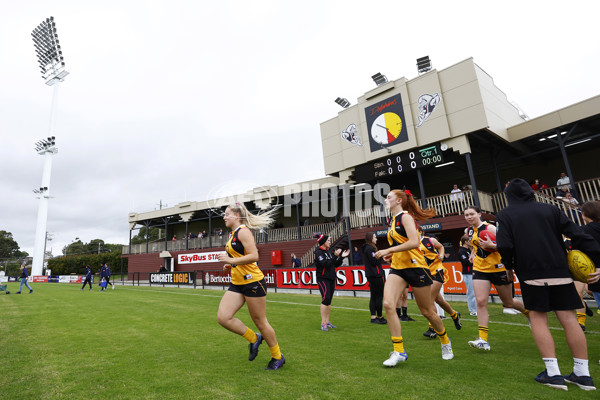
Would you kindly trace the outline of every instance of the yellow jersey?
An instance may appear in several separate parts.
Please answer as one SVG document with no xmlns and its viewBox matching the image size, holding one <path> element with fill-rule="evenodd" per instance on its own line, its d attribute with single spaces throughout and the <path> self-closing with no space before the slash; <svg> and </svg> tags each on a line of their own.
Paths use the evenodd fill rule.
<svg viewBox="0 0 600 400">
<path fill-rule="evenodd" d="M 501 262 L 501 257 L 499 252 L 495 251 L 491 252 L 481 247 L 479 240 L 479 234 L 487 229 L 490 224 L 484 221 L 478 228 L 468 227 L 467 234 L 470 242 L 476 251 L 475 254 L 475 258 L 473 264 L 473 270 L 486 273 L 502 272 L 507 270 Z"/>
<path fill-rule="evenodd" d="M 410 250 L 393 253 L 391 265 L 391 268 L 399 270 L 409 268 L 428 268 L 425 258 L 419 247 Z M 390 221 L 387 236 L 390 247 L 399 245 L 408 241 L 408 237 L 403 225 L 402 218 L 405 214 L 409 214 L 407 211 L 403 211 L 391 218 Z"/>
<path fill-rule="evenodd" d="M 255 261 L 253 263 L 241 265 L 236 264 L 232 264 L 231 273 L 231 283 L 235 285 L 244 285 L 262 280 L 265 277 Z M 225 247 L 225 249 L 228 255 L 233 258 L 240 257 L 246 255 L 245 249 L 238 237 L 240 229 L 247 227 L 244 225 L 240 225 L 236 230 L 231 233 L 228 241 Z"/>
<path fill-rule="evenodd" d="M 443 263 L 438 259 L 439 254 L 437 250 L 430 239 L 430 238 L 425 236 L 421 241 L 420 245 L 420 249 L 423 253 L 426 261 L 429 266 L 430 271 L 432 275 L 436 275 L 438 270 L 443 268 Z"/>
</svg>

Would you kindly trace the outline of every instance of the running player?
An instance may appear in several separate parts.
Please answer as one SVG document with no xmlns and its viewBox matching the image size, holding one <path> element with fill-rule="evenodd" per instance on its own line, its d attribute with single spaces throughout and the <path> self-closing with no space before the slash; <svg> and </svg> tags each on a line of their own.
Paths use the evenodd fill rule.
<svg viewBox="0 0 600 400">
<path fill-rule="evenodd" d="M 242 203 L 236 203 L 227 207 L 224 214 L 224 220 L 226 227 L 232 230 L 225 248 L 227 253 L 220 254 L 218 259 L 225 264 L 223 269 L 231 272 L 231 284 L 223 296 L 218 309 L 218 323 L 230 331 L 242 336 L 249 342 L 249 361 L 253 361 L 256 357 L 263 339 L 267 342 L 272 357 L 265 370 L 275 370 L 285 365 L 285 359 L 281 353 L 274 330 L 267 320 L 266 313 L 266 300 L 267 286 L 262 272 L 257 265 L 259 257 L 253 233 L 250 229 L 259 229 L 269 225 L 273 222 L 272 215 L 275 210 L 259 215 L 251 214 Z M 239 319 L 234 316 L 245 303 L 247 304 L 249 313 L 260 333 L 256 333 L 249 328 Z"/>
<path fill-rule="evenodd" d="M 441 319 L 437 314 L 431 296 L 432 278 L 423 254 L 419 248 L 420 242 L 415 219 L 423 220 L 435 216 L 435 209 L 420 209 L 409 190 L 392 190 L 387 196 L 385 200 L 386 207 L 391 211 L 392 217 L 390 221 L 388 233 L 388 241 L 391 247 L 376 252 L 376 257 L 383 258 L 387 261 L 391 260 L 391 269 L 384 290 L 384 304 L 393 346 L 389 359 L 383 362 L 384 366 L 392 367 L 406 360 L 408 356 L 404 349 L 401 327 L 401 323 L 395 311 L 400 296 L 410 283 L 412 287 L 416 302 L 421 312 L 431 323 L 440 339 L 443 359 L 448 361 L 454 357 L 451 344 Z"/>
<path fill-rule="evenodd" d="M 432 276 L 433 282 L 431 286 L 431 294 L 432 300 L 436 303 L 446 312 L 451 316 L 457 330 L 461 329 L 460 313 L 454 310 L 448 302 L 443 297 L 441 292 L 444 281 L 444 268 L 442 261 L 444 258 L 445 250 L 442 244 L 436 238 L 425 236 L 421 226 L 418 229 L 421 239 L 421 243 L 420 248 L 424 255 Z M 423 333 L 423 335 L 430 338 L 435 338 L 437 335 L 430 322 L 428 330 Z"/>
<path fill-rule="evenodd" d="M 488 340 L 488 326 L 489 322 L 488 297 L 493 283 L 504 306 L 514 308 L 522 313 L 525 317 L 529 318 L 529 313 L 524 307 L 522 302 L 512 299 L 512 274 L 509 273 L 501 262 L 500 254 L 496 250 L 496 245 L 493 241 L 484 239 L 479 236 L 484 230 L 496 235 L 496 227 L 481 220 L 481 209 L 476 206 L 469 206 L 464 211 L 466 222 L 471 226 L 465 231 L 473 248 L 469 259 L 473 264 L 473 283 L 477 304 L 477 314 L 479 335 L 477 339 L 468 342 L 470 346 L 478 349 L 491 350 Z"/>
</svg>

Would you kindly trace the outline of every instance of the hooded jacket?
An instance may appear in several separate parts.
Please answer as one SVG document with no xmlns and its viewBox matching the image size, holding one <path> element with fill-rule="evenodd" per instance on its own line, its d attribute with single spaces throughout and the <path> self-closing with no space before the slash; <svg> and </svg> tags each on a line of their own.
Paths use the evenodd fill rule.
<svg viewBox="0 0 600 400">
<path fill-rule="evenodd" d="M 317 279 L 325 279 L 333 281 L 337 280 L 336 279 L 336 267 L 339 267 L 342 263 L 343 259 L 332 254 L 327 250 L 320 247 L 317 247 L 314 252 L 315 256 L 315 263 Z"/>
<path fill-rule="evenodd" d="M 567 278 L 571 276 L 568 267 L 565 247 L 562 236 L 563 234 L 571 239 L 574 248 L 587 253 L 597 265 L 600 260 L 600 245 L 589 235 L 585 233 L 574 223 L 556 206 L 536 202 L 534 192 L 525 180 L 517 178 L 512 180 L 505 191 L 509 206 L 497 214 L 498 227 L 496 236 L 497 240 L 497 248 L 501 255 L 503 264 L 509 269 L 514 269 L 521 281 L 549 278 Z"/>
</svg>

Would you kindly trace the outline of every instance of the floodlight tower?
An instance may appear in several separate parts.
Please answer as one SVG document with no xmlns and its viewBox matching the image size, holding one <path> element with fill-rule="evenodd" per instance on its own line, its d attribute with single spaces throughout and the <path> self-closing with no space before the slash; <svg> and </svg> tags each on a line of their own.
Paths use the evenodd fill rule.
<svg viewBox="0 0 600 400">
<path fill-rule="evenodd" d="M 65 68 L 65 64 L 58 38 L 54 18 L 49 17 L 35 28 L 32 33 L 34 45 L 42 75 L 46 85 L 53 86 L 53 94 L 51 106 L 49 133 L 48 138 L 37 141 L 35 149 L 37 153 L 44 156 L 44 164 L 41 188 L 33 191 L 40 194 L 40 199 L 36 229 L 32 270 L 32 275 L 41 275 L 44 263 L 46 239 L 46 229 L 48 213 L 48 201 L 50 197 L 50 183 L 52 156 L 58 152 L 56 145 L 54 133 L 55 123 L 55 112 L 59 85 L 69 73 Z"/>
</svg>

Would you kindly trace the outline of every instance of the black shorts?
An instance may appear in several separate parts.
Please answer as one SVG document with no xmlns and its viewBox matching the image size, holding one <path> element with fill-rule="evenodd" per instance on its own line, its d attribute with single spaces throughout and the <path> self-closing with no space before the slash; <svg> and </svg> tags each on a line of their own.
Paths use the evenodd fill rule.
<svg viewBox="0 0 600 400">
<path fill-rule="evenodd" d="M 264 277 L 262 280 L 241 285 L 234 285 L 232 282 L 227 290 L 244 295 L 246 297 L 265 297 L 267 294 L 267 286 Z"/>
<path fill-rule="evenodd" d="M 321 304 L 327 306 L 331 305 L 332 298 L 335 291 L 335 281 L 326 279 L 317 279 L 318 286 L 322 299 Z"/>
<path fill-rule="evenodd" d="M 521 282 L 521 287 L 524 305 L 529 310 L 544 312 L 567 310 L 572 310 L 584 307 L 579 295 L 573 283 L 564 285 L 546 286 L 534 286 Z"/>
<path fill-rule="evenodd" d="M 500 286 L 512 284 L 513 280 L 512 277 L 512 273 L 507 270 L 500 272 L 486 273 L 478 271 L 473 271 L 473 280 L 486 280 L 490 281 L 494 286 Z"/>
<path fill-rule="evenodd" d="M 436 275 L 434 275 L 432 276 L 432 280 L 443 284 L 444 282 L 444 270 L 438 270 Z"/>
<path fill-rule="evenodd" d="M 392 268 L 390 270 L 390 274 L 399 276 L 404 279 L 407 283 L 413 287 L 423 287 L 432 285 L 433 281 L 429 269 L 425 268 L 407 268 L 399 270 Z"/>
</svg>

